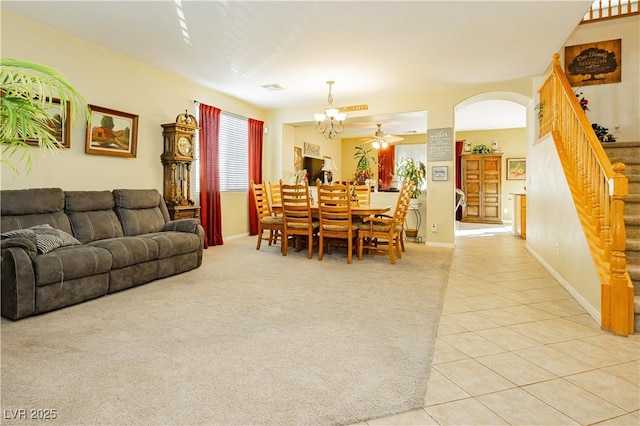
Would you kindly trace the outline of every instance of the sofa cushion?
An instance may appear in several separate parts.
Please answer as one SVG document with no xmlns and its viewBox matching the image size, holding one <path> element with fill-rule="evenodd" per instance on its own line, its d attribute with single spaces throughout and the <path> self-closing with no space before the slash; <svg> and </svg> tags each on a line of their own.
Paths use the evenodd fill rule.
<svg viewBox="0 0 640 426">
<path fill-rule="evenodd" d="M 198 250 L 201 244 L 199 236 L 194 233 L 177 232 L 169 231 L 154 233 L 140 235 L 141 238 L 147 238 L 151 239 L 157 243 L 159 251 L 158 258 L 162 259 L 182 254 L 194 252 Z"/>
<path fill-rule="evenodd" d="M 37 225 L 48 224 L 69 234 L 72 234 L 71 226 L 67 217 L 63 210 L 64 208 L 64 194 L 61 188 L 45 188 L 43 189 L 11 190 L 4 190 L 0 191 L 0 229 L 4 232 L 11 230 L 22 229 L 28 228 Z"/>
<path fill-rule="evenodd" d="M 138 190 L 121 189 L 113 191 L 116 213 L 121 223 L 125 235 L 130 236 L 155 232 L 159 232 L 169 219 L 168 212 L 161 194 L 156 190 Z"/>
<path fill-rule="evenodd" d="M 107 272 L 111 269 L 112 263 L 112 257 L 108 251 L 101 248 L 93 247 L 85 245 L 69 246 L 56 249 L 49 253 L 38 255 L 34 260 L 34 268 L 36 276 L 36 286 L 46 285 L 89 276 Z"/>
<path fill-rule="evenodd" d="M 157 242 L 149 238 L 143 238 L 136 236 L 126 236 L 122 237 L 95 241 L 87 244 L 94 247 L 99 247 L 109 251 L 112 257 L 112 269 L 118 269 L 145 262 L 158 259 L 159 248 Z"/>
<path fill-rule="evenodd" d="M 69 218 L 74 235 L 77 239 L 83 243 L 104 239 L 119 237 L 124 235 L 121 225 L 113 208 L 115 207 L 112 191 L 67 191 L 65 194 L 65 209 Z"/>
<path fill-rule="evenodd" d="M 13 237 L 29 239 L 35 243 L 38 253 L 45 254 L 59 247 L 74 245 L 80 245 L 81 243 L 71 235 L 63 231 L 53 228 L 47 224 L 42 225 L 38 225 L 25 229 L 9 231 L 0 234 L 0 238 L 4 239 Z"/>
</svg>

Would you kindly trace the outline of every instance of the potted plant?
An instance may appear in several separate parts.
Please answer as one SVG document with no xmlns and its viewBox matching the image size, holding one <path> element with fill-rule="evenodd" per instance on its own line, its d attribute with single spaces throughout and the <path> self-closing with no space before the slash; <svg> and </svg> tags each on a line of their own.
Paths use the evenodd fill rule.
<svg viewBox="0 0 640 426">
<path fill-rule="evenodd" d="M 377 164 L 377 158 L 370 153 L 374 150 L 370 148 L 368 148 L 363 144 L 355 147 L 355 152 L 353 158 L 357 160 L 356 171 L 355 176 L 355 180 L 357 184 L 365 184 L 366 180 L 371 178 L 372 174 L 371 169 L 371 165 Z"/>
<path fill-rule="evenodd" d="M 411 198 L 417 198 L 422 193 L 421 189 L 426 180 L 426 166 L 420 161 L 416 162 L 413 158 L 403 158 L 397 167 L 396 176 L 400 181 L 414 181 L 415 187 Z"/>
<path fill-rule="evenodd" d="M 2 146 L 2 162 L 16 169 L 11 160 L 14 155 L 19 154 L 20 160 L 24 162 L 26 172 L 31 171 L 34 150 L 26 141 L 37 141 L 41 151 L 56 151 L 62 147 L 52 130 L 52 117 L 48 114 L 54 98 L 60 102 L 61 120 L 69 119 L 73 121 L 79 110 L 84 120 L 89 120 L 90 115 L 86 102 L 82 96 L 69 82 L 63 74 L 42 64 L 12 59 L 0 59 L 0 142 Z M 67 110 L 71 111 L 70 116 L 66 117 Z"/>
</svg>

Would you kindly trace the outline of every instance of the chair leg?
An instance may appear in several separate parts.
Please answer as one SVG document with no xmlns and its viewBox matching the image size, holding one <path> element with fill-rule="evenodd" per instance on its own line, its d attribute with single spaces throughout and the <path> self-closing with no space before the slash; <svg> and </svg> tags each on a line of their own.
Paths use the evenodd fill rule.
<svg viewBox="0 0 640 426">
<path fill-rule="evenodd" d="M 323 258 L 324 244 L 324 238 L 321 234 L 319 237 L 319 244 L 318 259 L 320 262 Z"/>
<path fill-rule="evenodd" d="M 311 233 L 308 237 L 308 259 L 312 259 L 313 245 L 313 236 Z"/>
<path fill-rule="evenodd" d="M 281 248 L 283 257 L 284 256 L 287 256 L 288 246 L 288 235 L 284 234 L 282 240 L 282 248 Z"/>
<path fill-rule="evenodd" d="M 348 264 L 351 264 L 352 262 L 353 241 L 353 238 L 348 238 L 347 245 L 347 258 Z"/>
<path fill-rule="evenodd" d="M 262 236 L 263 238 L 262 232 L 263 234 L 263 230 L 261 227 L 258 231 L 257 238 L 256 250 L 259 250 L 261 246 Z"/>
<path fill-rule="evenodd" d="M 389 252 L 389 256 L 390 258 L 391 264 L 395 264 L 396 263 L 395 258 L 395 244 L 393 236 L 389 236 L 388 241 L 387 248 Z"/>
</svg>

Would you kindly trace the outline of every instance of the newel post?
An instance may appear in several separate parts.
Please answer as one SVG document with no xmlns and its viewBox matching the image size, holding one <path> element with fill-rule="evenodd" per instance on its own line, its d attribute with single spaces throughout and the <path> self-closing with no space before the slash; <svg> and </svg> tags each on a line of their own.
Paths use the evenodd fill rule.
<svg viewBox="0 0 640 426">
<path fill-rule="evenodd" d="M 624 221 L 624 200 L 628 193 L 628 179 L 622 174 L 625 168 L 624 164 L 618 162 L 613 165 L 614 176 L 612 177 L 613 191 L 611 198 L 611 229 L 610 291 L 608 313 L 610 320 L 610 329 L 613 334 L 626 336 L 634 331 L 634 323 L 633 306 L 634 302 L 632 285 L 626 269 L 626 257 L 625 253 L 626 243 L 626 233 Z M 604 329 L 605 312 L 603 308 L 602 316 Z M 603 297 L 603 304 L 606 298 Z"/>
</svg>

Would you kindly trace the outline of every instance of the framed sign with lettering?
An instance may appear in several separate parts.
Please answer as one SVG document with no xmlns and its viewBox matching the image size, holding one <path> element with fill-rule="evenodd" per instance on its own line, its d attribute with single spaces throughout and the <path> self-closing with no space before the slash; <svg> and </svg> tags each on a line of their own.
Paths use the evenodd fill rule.
<svg viewBox="0 0 640 426">
<path fill-rule="evenodd" d="M 453 159 L 453 141 L 452 136 L 453 132 L 453 128 L 441 128 L 437 129 L 428 129 L 427 134 L 427 161 L 444 161 Z"/>
<path fill-rule="evenodd" d="M 570 46 L 565 47 L 565 73 L 572 87 L 586 86 L 591 85 L 615 83 L 621 82 L 621 39 Z"/>
</svg>

